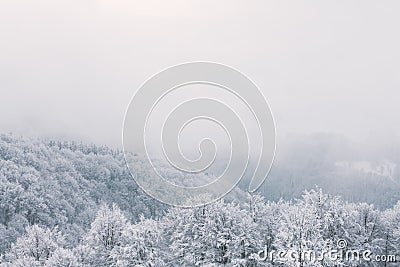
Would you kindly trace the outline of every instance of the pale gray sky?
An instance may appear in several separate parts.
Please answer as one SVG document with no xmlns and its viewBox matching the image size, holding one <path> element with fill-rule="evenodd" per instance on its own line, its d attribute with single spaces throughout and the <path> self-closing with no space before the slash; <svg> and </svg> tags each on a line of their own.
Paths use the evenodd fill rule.
<svg viewBox="0 0 400 267">
<path fill-rule="evenodd" d="M 62 137 L 120 146 L 123 115 L 132 95 L 145 80 L 166 67 L 184 62 L 196 60 L 214 61 L 235 67 L 250 77 L 263 91 L 269 102 L 276 120 L 278 136 L 290 132 L 309 133 L 322 131 L 338 133 L 355 138 L 363 137 L 373 132 L 387 132 L 400 133 L 400 74 L 400 24 L 400 1 L 195 1 L 190 0 L 154 1 L 105 0 L 101 1 L 51 1 L 9 0 L 0 2 L 0 132 L 13 132 L 24 135 Z"/>
</svg>

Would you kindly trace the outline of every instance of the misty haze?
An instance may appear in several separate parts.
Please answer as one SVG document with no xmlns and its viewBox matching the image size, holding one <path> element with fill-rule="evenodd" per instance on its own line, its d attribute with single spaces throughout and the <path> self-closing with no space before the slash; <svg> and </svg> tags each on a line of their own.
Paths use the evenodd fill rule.
<svg viewBox="0 0 400 267">
<path fill-rule="evenodd" d="M 0 267 L 221 266 L 399 266 L 400 256 L 400 55 L 399 15 L 400 1 L 252 1 L 156 1 L 102 0 L 84 1 L 16 0 L 0 2 Z M 186 209 L 169 206 L 152 198 L 131 177 L 136 175 L 155 187 L 158 193 L 167 194 L 149 170 L 148 162 L 133 152 L 134 170 L 128 169 L 122 138 L 124 117 L 133 95 L 150 77 L 171 66 L 191 61 L 205 61 L 226 64 L 245 74 L 259 87 L 272 111 L 276 129 L 276 155 L 267 179 L 256 192 L 247 192 L 252 170 L 257 167 L 257 155 L 262 150 L 260 133 L 255 119 L 242 100 L 214 86 L 190 85 L 165 96 L 148 119 L 148 152 L 154 155 L 153 164 L 166 181 L 189 187 L 210 183 L 223 173 L 230 160 L 229 133 L 211 121 L 195 121 L 183 129 L 179 138 L 180 152 L 191 161 L 200 158 L 199 142 L 207 137 L 215 141 L 217 155 L 211 168 L 197 175 L 179 173 L 164 158 L 160 129 L 172 110 L 185 100 L 203 97 L 220 99 L 233 109 L 244 124 L 251 148 L 247 171 L 238 185 L 223 198 L 216 201 L 208 194 L 186 199 L 188 204 L 212 202 L 208 205 Z M 393 261 L 371 262 L 322 259 L 312 263 L 300 258 L 279 262 L 258 259 L 259 251 L 295 251 L 337 249 L 337 244 L 344 239 L 347 249 L 369 251 L 375 256 L 382 255 Z M 248 151 L 241 151 L 245 160 Z"/>
</svg>

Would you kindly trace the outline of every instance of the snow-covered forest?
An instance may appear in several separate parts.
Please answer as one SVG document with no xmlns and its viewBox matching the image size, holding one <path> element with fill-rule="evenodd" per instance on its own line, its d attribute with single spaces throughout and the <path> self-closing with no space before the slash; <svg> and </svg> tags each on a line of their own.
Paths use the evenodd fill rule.
<svg viewBox="0 0 400 267">
<path fill-rule="evenodd" d="M 117 205 L 102 205 L 89 229 L 82 236 L 78 245 L 74 246 L 68 245 L 62 231 L 57 227 L 49 228 L 35 224 L 26 226 L 26 232 L 15 241 L 5 255 L 5 262 L 2 266 L 174 266 L 271 266 L 279 264 L 268 259 L 262 260 L 258 251 L 286 251 L 293 250 L 300 253 L 307 250 L 322 251 L 328 248 L 336 249 L 337 241 L 344 239 L 347 243 L 346 249 L 369 250 L 375 255 L 395 255 L 400 253 L 400 203 L 391 209 L 382 212 L 377 210 L 371 205 L 363 203 L 356 204 L 343 202 L 337 197 L 330 196 L 319 190 L 313 190 L 304 193 L 302 198 L 294 202 L 266 202 L 258 195 L 250 196 L 247 202 L 242 205 L 220 201 L 216 203 L 195 209 L 172 208 L 162 218 L 154 219 L 141 217 L 137 223 L 130 223 Z M 328 259 L 310 263 L 300 258 L 286 261 L 282 266 L 382 266 L 387 265 L 398 266 L 398 262 L 388 263 L 366 262 L 351 260 L 332 261 Z"/>
<path fill-rule="evenodd" d="M 344 239 L 347 243 L 346 249 L 370 250 L 375 255 L 400 255 L 400 203 L 389 206 L 399 200 L 394 193 L 385 194 L 377 187 L 382 199 L 389 198 L 385 208 L 378 202 L 374 204 L 351 201 L 345 193 L 340 197 L 328 193 L 329 188 L 303 187 L 302 193 L 295 199 L 270 199 L 265 191 L 236 200 L 222 200 L 206 206 L 192 209 L 169 208 L 149 198 L 136 186 L 125 165 L 122 152 L 108 148 L 71 142 L 61 142 L 22 138 L 9 135 L 0 135 L 0 242 L 1 266 L 208 266 L 398 266 L 398 263 L 367 262 L 323 259 L 311 263 L 301 259 L 289 259 L 283 263 L 259 259 L 260 249 L 268 252 L 293 250 L 299 253 L 309 250 L 320 251 L 337 248 L 337 242 Z M 308 175 L 299 171 L 298 176 Z"/>
</svg>

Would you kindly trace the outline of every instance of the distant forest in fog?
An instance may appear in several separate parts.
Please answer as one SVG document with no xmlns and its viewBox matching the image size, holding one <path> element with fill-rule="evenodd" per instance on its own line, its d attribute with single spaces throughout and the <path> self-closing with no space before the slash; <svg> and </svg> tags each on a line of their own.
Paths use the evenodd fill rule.
<svg viewBox="0 0 400 267">
<path fill-rule="evenodd" d="M 318 186 L 328 193 L 335 195 L 340 195 L 343 199 L 353 202 L 365 202 L 373 204 L 382 209 L 393 206 L 400 198 L 400 145 L 396 139 L 376 140 L 370 140 L 366 142 L 355 142 L 338 135 L 330 134 L 316 134 L 312 135 L 293 135 L 286 138 L 278 145 L 276 159 L 267 180 L 260 189 L 261 194 L 270 200 L 278 200 L 282 198 L 287 200 L 300 197 L 305 189 L 312 189 Z"/>
</svg>

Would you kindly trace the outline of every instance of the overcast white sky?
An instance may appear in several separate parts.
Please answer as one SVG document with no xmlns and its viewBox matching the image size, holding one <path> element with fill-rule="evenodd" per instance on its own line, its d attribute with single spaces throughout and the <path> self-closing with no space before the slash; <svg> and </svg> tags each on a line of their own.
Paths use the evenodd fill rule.
<svg viewBox="0 0 400 267">
<path fill-rule="evenodd" d="M 0 2 L 0 132 L 12 132 L 29 136 L 65 137 L 120 147 L 123 116 L 132 95 L 147 78 L 169 66 L 193 60 L 213 61 L 233 66 L 252 78 L 265 94 L 275 116 L 278 135 L 290 133 L 334 132 L 358 139 L 374 132 L 400 133 L 400 48 L 400 1 L 394 1 L 197 1 L 139 1 L 127 0 L 53 1 L 9 0 Z"/>
</svg>

